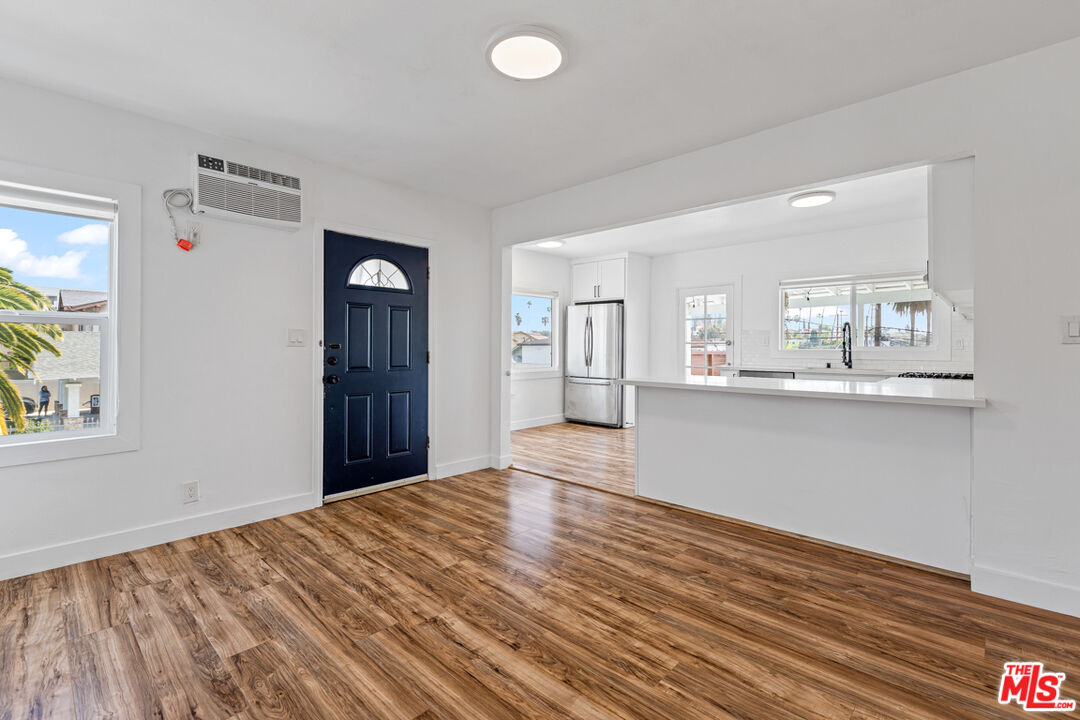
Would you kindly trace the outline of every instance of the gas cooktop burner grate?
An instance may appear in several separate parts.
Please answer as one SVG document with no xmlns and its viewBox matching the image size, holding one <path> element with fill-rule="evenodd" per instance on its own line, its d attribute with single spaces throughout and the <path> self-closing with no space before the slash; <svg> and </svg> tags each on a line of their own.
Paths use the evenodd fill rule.
<svg viewBox="0 0 1080 720">
<path fill-rule="evenodd" d="M 935 379 L 956 380 L 973 380 L 973 373 L 956 373 L 934 372 L 905 372 L 899 374 L 898 377 L 903 378 Z"/>
</svg>

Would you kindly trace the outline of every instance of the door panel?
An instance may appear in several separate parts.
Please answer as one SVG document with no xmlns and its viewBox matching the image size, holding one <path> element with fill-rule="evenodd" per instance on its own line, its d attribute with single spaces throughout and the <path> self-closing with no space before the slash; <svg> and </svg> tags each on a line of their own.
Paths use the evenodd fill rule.
<svg viewBox="0 0 1080 720">
<path fill-rule="evenodd" d="M 622 305 L 614 303 L 590 305 L 591 314 L 590 321 L 591 360 L 589 378 L 622 378 Z"/>
<path fill-rule="evenodd" d="M 567 376 L 587 377 L 589 373 L 587 362 L 587 336 L 586 332 L 589 310 L 590 306 L 580 305 L 567 308 L 566 352 L 567 360 Z"/>
<path fill-rule="evenodd" d="M 411 328 L 410 317 L 411 313 L 409 308 L 390 306 L 389 311 L 389 334 L 387 342 L 389 349 L 389 367 L 395 370 L 408 369 L 410 365 L 410 339 Z"/>
<path fill-rule="evenodd" d="M 572 297 L 575 302 L 585 302 L 595 300 L 597 295 L 598 275 L 597 263 L 591 262 L 572 265 Z"/>
<path fill-rule="evenodd" d="M 565 385 L 565 418 L 569 420 L 616 426 L 620 423 L 621 387 L 611 380 L 571 378 L 567 378 Z"/>
<path fill-rule="evenodd" d="M 604 300 L 621 299 L 625 298 L 625 272 L 626 262 L 624 258 L 599 261 L 598 278 L 599 289 L 598 298 Z"/>
<path fill-rule="evenodd" d="M 371 355 L 371 305 L 363 305 L 349 304 L 348 308 L 347 349 L 348 371 L 368 371 L 372 370 Z"/>
<path fill-rule="evenodd" d="M 324 237 L 324 415 L 323 466 L 324 497 L 328 497 L 427 474 L 428 311 L 428 253 L 426 249 L 327 231 Z"/>
<path fill-rule="evenodd" d="M 399 454 L 409 452 L 411 448 L 410 428 L 411 422 L 410 393 L 406 391 L 388 393 L 388 454 Z"/>
<path fill-rule="evenodd" d="M 372 435 L 373 431 L 372 420 L 372 395 L 367 393 L 362 395 L 351 395 L 346 397 L 346 462 L 350 463 L 372 459 Z"/>
</svg>

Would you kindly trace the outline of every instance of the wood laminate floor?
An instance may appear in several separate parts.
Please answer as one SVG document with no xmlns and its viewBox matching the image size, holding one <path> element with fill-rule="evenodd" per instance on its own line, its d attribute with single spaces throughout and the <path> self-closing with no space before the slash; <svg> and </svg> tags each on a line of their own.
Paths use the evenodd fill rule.
<svg viewBox="0 0 1080 720">
<path fill-rule="evenodd" d="M 0 583 L 0 718 L 199 718 L 396 719 L 615 718 L 752 720 L 1024 717 L 1020 709 L 994 701 L 1003 662 L 1016 659 L 1039 660 L 1067 675 L 1065 697 L 1080 698 L 1080 620 L 976 595 L 962 582 L 821 546 L 516 471 L 484 471 L 344 501 L 314 510 Z"/>
<path fill-rule="evenodd" d="M 515 468 L 620 494 L 633 496 L 635 492 L 635 428 L 611 428 L 571 423 L 559 423 L 511 432 L 512 462 Z"/>
</svg>

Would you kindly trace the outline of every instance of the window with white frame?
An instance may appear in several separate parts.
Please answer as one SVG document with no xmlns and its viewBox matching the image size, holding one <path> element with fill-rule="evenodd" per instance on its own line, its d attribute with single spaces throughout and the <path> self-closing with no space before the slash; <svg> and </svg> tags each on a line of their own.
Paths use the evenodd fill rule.
<svg viewBox="0 0 1080 720">
<path fill-rule="evenodd" d="M 554 293 L 517 291 L 512 294 L 511 313 L 511 367 L 515 370 L 551 370 L 557 368 L 559 364 L 558 343 L 558 296 Z"/>
<path fill-rule="evenodd" d="M 922 273 L 893 274 L 782 282 L 780 288 L 780 348 L 786 351 L 832 350 L 841 346 L 844 323 L 850 323 L 855 347 L 890 351 L 927 349 L 935 346 L 933 326 L 933 296 Z"/>
<path fill-rule="evenodd" d="M 0 447 L 38 441 L 114 434 L 116 414 L 114 291 L 113 274 L 118 204 L 115 200 L 0 181 L 0 411 Z"/>
</svg>

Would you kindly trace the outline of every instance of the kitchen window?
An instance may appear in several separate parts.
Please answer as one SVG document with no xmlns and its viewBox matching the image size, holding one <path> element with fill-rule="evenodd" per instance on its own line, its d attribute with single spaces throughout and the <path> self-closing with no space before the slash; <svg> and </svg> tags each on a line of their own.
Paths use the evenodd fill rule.
<svg viewBox="0 0 1080 720">
<path fill-rule="evenodd" d="M 921 273 L 896 274 L 846 277 L 815 281 L 786 281 L 780 285 L 780 343 L 782 351 L 834 351 L 841 347 L 843 325 L 850 322 L 855 347 L 892 354 L 930 349 L 937 346 L 933 323 L 933 295 Z"/>
<path fill-rule="evenodd" d="M 511 307 L 511 367 L 515 372 L 530 371 L 551 371 L 559 367 L 558 329 L 557 322 L 559 315 L 557 293 L 551 293 L 522 291 L 513 293 Z"/>
<path fill-rule="evenodd" d="M 133 186 L 0 163 L 0 375 L 0 466 L 125 451 L 137 447 L 137 402 L 138 368 L 137 323 L 139 190 Z M 124 261 L 125 290 L 133 293 L 124 314 L 117 311 L 119 247 L 134 248 Z M 125 354 L 121 363 L 119 317 L 124 316 Z M 123 433 L 118 422 L 121 395 L 125 399 Z M 26 180 L 50 182 L 48 186 L 27 184 Z"/>
</svg>

